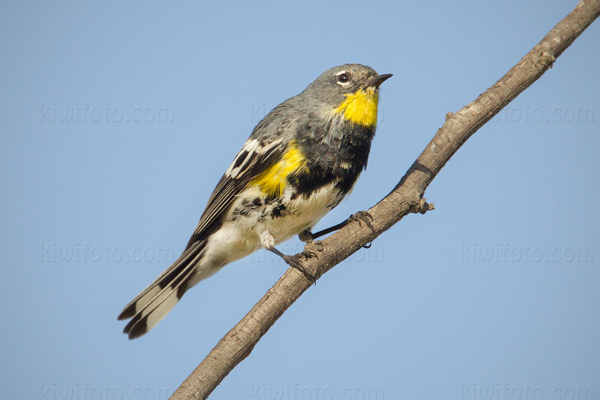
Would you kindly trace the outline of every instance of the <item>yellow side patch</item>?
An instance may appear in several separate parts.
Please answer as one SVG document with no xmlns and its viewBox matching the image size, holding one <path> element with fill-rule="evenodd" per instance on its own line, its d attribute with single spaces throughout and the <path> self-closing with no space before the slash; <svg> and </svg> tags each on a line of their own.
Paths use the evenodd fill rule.
<svg viewBox="0 0 600 400">
<path fill-rule="evenodd" d="M 291 174 L 296 174 L 302 170 L 307 169 L 306 164 L 306 159 L 304 155 L 298 147 L 295 141 L 291 141 L 288 146 L 287 150 L 279 161 L 272 166 L 268 168 L 252 180 L 250 181 L 249 186 L 258 185 L 265 194 L 270 197 L 277 197 L 282 193 L 287 183 L 287 179 Z"/>
<path fill-rule="evenodd" d="M 378 95 L 373 88 L 370 88 L 365 91 L 361 89 L 352 94 L 347 94 L 345 99 L 342 103 L 335 111 L 338 113 L 343 113 L 345 119 L 362 126 L 367 127 L 372 127 L 376 125 L 377 121 L 377 117 Z"/>
</svg>

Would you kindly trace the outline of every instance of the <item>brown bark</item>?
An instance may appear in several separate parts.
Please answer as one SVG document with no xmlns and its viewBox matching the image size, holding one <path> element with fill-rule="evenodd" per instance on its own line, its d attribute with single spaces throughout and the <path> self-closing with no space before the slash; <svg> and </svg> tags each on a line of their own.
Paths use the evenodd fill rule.
<svg viewBox="0 0 600 400">
<path fill-rule="evenodd" d="M 600 14 L 600 0 L 583 0 L 561 21 L 526 55 L 497 82 L 472 102 L 457 112 L 447 114 L 445 122 L 393 191 L 367 211 L 372 217 L 371 222 L 354 221 L 318 244 L 307 244 L 304 255 L 313 251 L 313 256 L 303 259 L 305 265 L 317 279 L 333 267 L 376 238 L 409 213 L 419 212 L 424 213 L 434 207 L 423 200 L 424 192 L 433 179 L 466 140 L 510 102 L 544 74 L 562 53 Z M 172 396 L 172 400 L 205 399 L 234 367 L 247 357 L 260 339 L 295 300 L 310 287 L 309 281 L 298 271 L 290 268 L 237 325 L 224 336 L 215 347 Z"/>
</svg>

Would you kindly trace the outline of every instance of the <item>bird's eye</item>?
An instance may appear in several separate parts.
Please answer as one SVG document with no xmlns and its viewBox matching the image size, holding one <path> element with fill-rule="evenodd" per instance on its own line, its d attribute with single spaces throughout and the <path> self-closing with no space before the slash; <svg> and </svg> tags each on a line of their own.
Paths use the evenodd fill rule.
<svg viewBox="0 0 600 400">
<path fill-rule="evenodd" d="M 337 76 L 337 81 L 340 83 L 344 84 L 350 81 L 350 77 L 348 73 L 342 73 Z"/>
</svg>

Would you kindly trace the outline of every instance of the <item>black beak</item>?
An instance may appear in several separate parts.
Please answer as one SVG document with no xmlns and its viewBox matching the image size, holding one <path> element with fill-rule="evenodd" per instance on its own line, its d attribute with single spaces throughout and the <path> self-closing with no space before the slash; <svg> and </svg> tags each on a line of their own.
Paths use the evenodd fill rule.
<svg viewBox="0 0 600 400">
<path fill-rule="evenodd" d="M 393 76 L 393 74 L 384 74 L 375 76 L 369 78 L 366 83 L 366 87 L 374 87 L 378 88 L 384 81 Z"/>
</svg>

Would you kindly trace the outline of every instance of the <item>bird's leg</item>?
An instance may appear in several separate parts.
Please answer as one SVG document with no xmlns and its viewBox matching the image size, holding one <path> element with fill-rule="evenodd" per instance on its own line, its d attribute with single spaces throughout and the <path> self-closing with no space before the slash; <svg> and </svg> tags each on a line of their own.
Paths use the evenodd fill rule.
<svg viewBox="0 0 600 400">
<path fill-rule="evenodd" d="M 316 284 L 316 279 L 312 274 L 303 264 L 299 259 L 295 256 L 286 255 L 282 253 L 274 247 L 272 248 L 266 249 L 277 255 L 281 257 L 287 264 L 301 272 L 310 282 L 312 284 Z"/>
<path fill-rule="evenodd" d="M 282 258 L 287 264 L 301 272 L 312 284 L 316 284 L 316 280 L 312 273 L 305 267 L 298 257 L 294 256 L 286 255 L 282 253 L 274 247 L 275 242 L 273 237 L 270 232 L 266 230 L 260 233 L 260 238 L 262 247 L 271 252 Z"/>
<path fill-rule="evenodd" d="M 320 231 L 316 233 L 311 233 L 310 228 L 303 231 L 299 234 L 299 238 L 301 241 L 308 242 L 312 241 L 322 236 L 340 229 L 347 225 L 349 223 L 354 221 L 363 222 L 372 230 L 374 229 L 371 223 L 373 217 L 366 211 L 360 211 L 350 216 L 347 220 L 335 225 L 331 227 Z"/>
<path fill-rule="evenodd" d="M 303 231 L 298 235 L 300 240 L 304 242 L 309 242 L 313 241 L 318 238 L 325 235 L 338 230 L 347 225 L 350 222 L 347 220 L 343 222 L 322 230 L 318 232 L 314 233 L 311 232 L 310 228 Z"/>
</svg>

